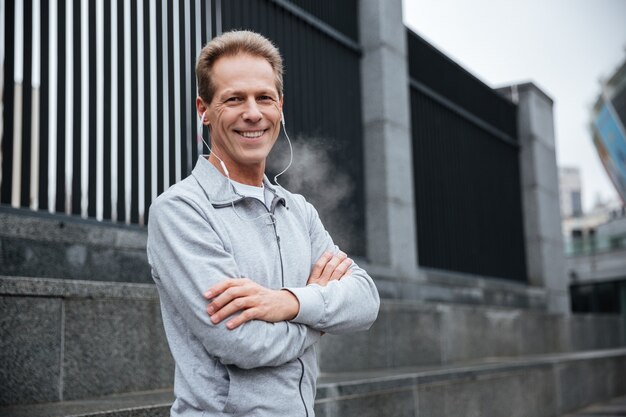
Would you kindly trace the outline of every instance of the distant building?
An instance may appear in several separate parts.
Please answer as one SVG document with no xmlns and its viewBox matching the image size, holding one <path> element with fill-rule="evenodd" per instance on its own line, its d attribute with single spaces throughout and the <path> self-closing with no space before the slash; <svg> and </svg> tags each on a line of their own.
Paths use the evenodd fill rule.
<svg viewBox="0 0 626 417">
<path fill-rule="evenodd" d="M 566 250 L 566 266 L 570 280 L 570 292 L 573 312 L 582 313 L 594 312 L 605 313 L 626 313 L 626 206 L 612 208 L 599 208 L 579 219 L 577 224 L 572 223 L 570 234 L 565 240 Z"/>
<path fill-rule="evenodd" d="M 626 203 L 626 77 L 626 58 L 615 72 L 606 80 L 601 83 L 601 91 L 593 109 L 591 128 L 595 147 L 604 166 L 622 201 Z"/>
<path fill-rule="evenodd" d="M 559 170 L 559 180 L 560 202 L 561 215 L 562 219 L 582 216 L 583 212 L 582 207 L 582 191 L 580 173 L 579 167 L 561 167 Z"/>
<path fill-rule="evenodd" d="M 598 205 L 590 212 L 578 218 L 565 216 L 569 208 L 567 196 L 562 196 L 563 230 L 566 258 L 566 266 L 570 280 L 570 288 L 572 311 L 579 313 L 619 313 L 626 314 L 626 205 L 626 122 L 626 60 L 624 60 L 613 74 L 601 82 L 601 91 L 593 108 L 591 127 L 593 141 L 601 161 L 621 200 L 612 204 Z"/>
</svg>

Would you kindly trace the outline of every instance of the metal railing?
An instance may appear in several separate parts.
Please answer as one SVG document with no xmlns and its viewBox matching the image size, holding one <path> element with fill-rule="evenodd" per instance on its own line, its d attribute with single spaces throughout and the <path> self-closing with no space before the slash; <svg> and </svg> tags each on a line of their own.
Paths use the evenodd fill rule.
<svg viewBox="0 0 626 417">
<path fill-rule="evenodd" d="M 130 223 L 144 223 L 147 208 L 158 194 L 190 172 L 192 162 L 201 150 L 195 139 L 198 128 L 195 115 L 195 60 L 202 44 L 214 34 L 212 28 L 220 25 L 215 13 L 221 1 L 199 0 L 124 1 L 86 0 L 1 0 L 0 7 L 3 22 L 1 44 L 3 118 L 0 130 L 1 150 L 0 203 L 16 206 Z"/>
</svg>

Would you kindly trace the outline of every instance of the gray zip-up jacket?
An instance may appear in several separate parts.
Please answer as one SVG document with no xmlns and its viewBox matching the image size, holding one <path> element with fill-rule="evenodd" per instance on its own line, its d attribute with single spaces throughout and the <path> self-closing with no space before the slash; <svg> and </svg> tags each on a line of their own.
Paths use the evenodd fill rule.
<svg viewBox="0 0 626 417">
<path fill-rule="evenodd" d="M 323 332 L 342 333 L 368 329 L 378 316 L 379 296 L 373 281 L 364 270 L 353 264 L 351 275 L 324 286 L 306 284 L 313 264 L 326 251 L 338 251 L 322 224 L 315 209 L 301 196 L 273 186 L 265 179 L 265 185 L 274 195 L 270 210 L 257 199 L 237 195 L 226 178 L 201 156 L 191 175 L 162 194 L 151 207 L 148 229 L 148 257 L 159 294 L 164 325 L 170 348 L 176 363 L 174 388 L 176 399 L 171 410 L 171 416 L 307 416 L 312 417 L 318 367 L 315 347 Z M 254 320 L 228 331 L 224 322 L 213 325 L 206 311 L 207 302 L 202 293 L 223 279 L 247 277 L 268 288 L 290 290 L 300 301 L 300 313 L 290 322 L 271 323 Z M 270 213 L 259 220 L 250 219 Z"/>
</svg>

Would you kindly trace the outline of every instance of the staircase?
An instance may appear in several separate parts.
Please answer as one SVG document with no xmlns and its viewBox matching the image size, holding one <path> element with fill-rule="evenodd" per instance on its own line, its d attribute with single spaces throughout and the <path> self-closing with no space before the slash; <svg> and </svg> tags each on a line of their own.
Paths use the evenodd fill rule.
<svg viewBox="0 0 626 417">
<path fill-rule="evenodd" d="M 383 296 L 379 318 L 370 331 L 344 336 L 324 335 L 319 347 L 321 370 L 315 409 L 317 417 L 372 416 L 509 416 L 555 417 L 626 393 L 626 351 L 623 319 L 613 315 L 559 315 L 546 312 L 540 291 L 517 285 L 480 280 L 474 285 L 433 277 L 419 283 L 395 282 L 392 277 L 372 271 Z M 168 416 L 172 400 L 173 362 L 163 333 L 157 292 L 151 281 L 145 257 L 145 229 L 110 226 L 55 216 L 35 215 L 3 210 L 0 214 L 0 376 L 0 416 Z"/>
</svg>

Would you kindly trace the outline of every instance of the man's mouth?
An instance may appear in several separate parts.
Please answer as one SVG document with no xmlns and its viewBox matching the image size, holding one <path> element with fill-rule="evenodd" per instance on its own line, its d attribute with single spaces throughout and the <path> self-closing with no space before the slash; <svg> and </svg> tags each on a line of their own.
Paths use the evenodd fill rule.
<svg viewBox="0 0 626 417">
<path fill-rule="evenodd" d="M 259 130 L 255 131 L 236 131 L 238 134 L 246 138 L 250 138 L 252 139 L 257 138 L 261 136 L 265 133 L 266 130 Z"/>
</svg>

